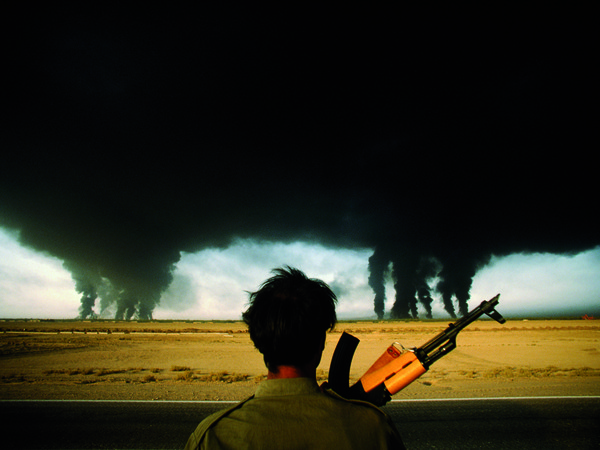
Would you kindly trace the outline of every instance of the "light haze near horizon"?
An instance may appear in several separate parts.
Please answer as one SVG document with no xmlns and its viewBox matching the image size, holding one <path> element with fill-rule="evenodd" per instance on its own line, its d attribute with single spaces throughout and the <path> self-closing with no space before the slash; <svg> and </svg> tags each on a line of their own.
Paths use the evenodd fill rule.
<svg viewBox="0 0 600 450">
<path fill-rule="evenodd" d="M 193 254 L 183 253 L 174 273 L 173 284 L 163 293 L 160 303 L 153 313 L 153 319 L 204 320 L 239 320 L 247 302 L 247 291 L 256 290 L 273 268 L 289 265 L 304 271 L 310 278 L 320 278 L 331 286 L 339 299 L 337 311 L 340 319 L 374 319 L 372 291 L 368 284 L 368 260 L 372 249 L 335 249 L 304 242 L 286 244 L 270 242 L 264 243 L 251 240 L 239 240 L 226 249 L 209 248 Z M 508 317 L 537 317 L 599 315 L 600 309 L 600 247 L 574 255 L 536 254 L 517 254 L 494 258 L 474 276 L 469 309 L 500 293 L 499 311 Z M 15 235 L 0 227 L 0 318 L 74 319 L 79 315 L 80 296 L 75 290 L 75 284 L 60 260 L 20 245 Z M 434 293 L 433 318 L 448 318 L 438 295 Z M 388 275 L 386 313 L 390 310 L 394 300 L 393 280 Z M 114 310 L 103 311 L 101 317 L 114 318 Z M 425 318 L 424 309 L 420 308 L 420 318 Z M 101 313 L 97 299 L 95 313 Z"/>
</svg>

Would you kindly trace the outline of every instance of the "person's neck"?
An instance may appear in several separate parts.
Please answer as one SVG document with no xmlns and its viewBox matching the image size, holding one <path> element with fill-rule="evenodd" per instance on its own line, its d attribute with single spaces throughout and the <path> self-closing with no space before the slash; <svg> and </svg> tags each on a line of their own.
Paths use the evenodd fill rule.
<svg viewBox="0 0 600 450">
<path fill-rule="evenodd" d="M 277 367 L 277 371 L 273 372 L 269 370 L 266 378 L 270 380 L 275 379 L 298 378 L 311 378 L 316 379 L 316 369 L 314 370 L 292 366 L 287 366 L 283 365 Z"/>
</svg>

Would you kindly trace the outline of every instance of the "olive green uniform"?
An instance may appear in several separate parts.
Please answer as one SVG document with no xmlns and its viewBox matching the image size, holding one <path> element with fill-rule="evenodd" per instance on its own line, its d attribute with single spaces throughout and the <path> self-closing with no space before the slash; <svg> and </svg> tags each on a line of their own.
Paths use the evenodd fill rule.
<svg viewBox="0 0 600 450">
<path fill-rule="evenodd" d="M 315 380 L 307 378 L 292 378 L 268 380 L 259 385 L 254 396 L 226 410 L 215 413 L 203 420 L 188 440 L 185 450 L 204 449 L 326 449 L 405 449 L 402 441 L 394 426 L 386 414 L 378 408 L 365 402 L 343 399 L 331 391 L 322 391 Z"/>
</svg>

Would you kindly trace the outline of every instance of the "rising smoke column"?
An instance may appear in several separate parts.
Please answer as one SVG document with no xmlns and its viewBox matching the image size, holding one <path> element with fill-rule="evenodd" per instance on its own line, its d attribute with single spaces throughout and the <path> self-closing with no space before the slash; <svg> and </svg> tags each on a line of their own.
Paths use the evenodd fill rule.
<svg viewBox="0 0 600 450">
<path fill-rule="evenodd" d="M 98 295 L 99 299 L 100 309 L 100 313 L 101 315 L 105 313 L 114 306 L 118 304 L 122 292 L 119 292 L 112 284 L 108 278 L 102 278 L 97 288 Z"/>
<path fill-rule="evenodd" d="M 98 274 L 90 270 L 85 270 L 73 261 L 65 260 L 63 263 L 63 267 L 69 271 L 74 282 L 75 282 L 75 291 L 82 294 L 81 303 L 79 310 L 79 317 L 82 319 L 95 316 L 94 308 L 96 300 L 98 297 L 98 286 L 100 278 Z"/>
<path fill-rule="evenodd" d="M 385 252 L 378 248 L 369 259 L 369 284 L 375 292 L 374 309 L 379 319 L 383 319 L 385 294 L 384 280 L 388 266 L 392 263 L 392 277 L 394 281 L 395 299 L 390 312 L 391 317 L 396 319 L 411 318 L 418 318 L 418 302 L 424 307 L 426 318 L 432 318 L 432 306 L 433 300 L 429 281 L 437 276 L 441 278 L 435 289 L 441 294 L 444 308 L 452 317 L 456 319 L 456 312 L 453 301 L 456 297 L 460 315 L 468 314 L 468 302 L 473 279 L 477 271 L 489 261 L 491 255 L 464 255 L 458 250 L 444 255 L 443 260 L 430 256 L 423 256 L 407 247 L 404 251 L 395 251 L 394 256 L 390 257 Z"/>
<path fill-rule="evenodd" d="M 369 284 L 375 293 L 374 304 L 374 309 L 379 320 L 383 319 L 385 312 L 385 278 L 391 263 L 391 273 L 394 281 L 395 295 L 395 300 L 390 314 L 392 318 L 418 318 L 418 301 L 422 304 L 425 309 L 427 319 L 432 317 L 431 305 L 433 301 L 431 294 L 431 289 L 428 283 L 430 279 L 436 276 L 439 269 L 439 263 L 432 257 L 422 257 L 408 249 L 403 252 L 398 252 L 394 258 L 390 257 L 388 251 L 383 251 L 382 247 L 378 247 L 369 259 Z"/>
<path fill-rule="evenodd" d="M 135 297 L 131 295 L 126 292 L 124 292 L 117 302 L 117 309 L 115 317 L 116 320 L 129 320 L 133 317 L 137 310 L 138 302 L 139 302 Z M 146 317 L 141 318 L 146 320 Z"/>
<path fill-rule="evenodd" d="M 389 263 L 389 259 L 383 255 L 383 251 L 376 249 L 372 256 L 369 259 L 369 267 L 368 265 L 369 275 L 368 282 L 375 294 L 374 303 L 374 310 L 377 315 L 378 320 L 383 320 L 385 309 L 385 276 Z"/>
<path fill-rule="evenodd" d="M 489 262 L 491 255 L 489 253 L 485 255 L 480 253 L 462 254 L 460 249 L 454 249 L 453 252 L 445 254 L 441 259 L 443 267 L 439 274 L 440 280 L 436 287 L 437 291 L 441 293 L 445 309 L 454 318 L 456 314 L 452 300 L 454 296 L 457 301 L 458 308 L 460 316 L 468 314 L 468 302 L 474 277 L 479 269 Z"/>
<path fill-rule="evenodd" d="M 429 286 L 425 283 L 420 285 L 417 289 L 417 293 L 419 302 L 423 305 L 426 311 L 426 318 L 431 320 L 432 316 L 432 308 L 431 306 L 433 302 L 433 298 L 431 296 L 431 290 Z"/>
<path fill-rule="evenodd" d="M 72 277 L 75 282 L 75 286 L 76 292 L 82 294 L 81 301 L 81 305 L 79 309 L 81 319 L 85 319 L 89 317 L 93 317 L 95 314 L 94 310 L 95 302 L 98 296 L 95 285 L 85 276 L 78 276 L 76 273 L 72 272 Z"/>
<path fill-rule="evenodd" d="M 85 236 L 82 242 L 79 232 L 65 233 L 71 239 L 68 245 L 55 246 L 65 237 L 52 235 L 48 236 L 48 229 L 52 229 L 49 218 L 42 226 L 25 228 L 21 234 L 21 240 L 63 258 L 63 265 L 71 274 L 77 292 L 81 294 L 80 318 L 84 319 L 97 315 L 93 308 L 99 299 L 100 314 L 105 315 L 108 310 L 114 310 L 116 320 L 129 320 L 135 317 L 141 320 L 151 320 L 153 311 L 159 303 L 161 295 L 171 283 L 176 262 L 181 258 L 179 251 L 170 247 L 165 248 L 166 234 L 163 241 L 155 239 L 151 230 L 129 236 L 127 240 L 118 239 L 113 244 L 114 235 L 103 236 L 97 233 L 90 241 Z M 75 225 L 82 228 L 82 219 Z"/>
<path fill-rule="evenodd" d="M 130 282 L 120 286 L 102 275 L 97 268 L 92 269 L 83 267 L 72 260 L 63 262 L 64 267 L 70 271 L 75 284 L 76 291 L 81 294 L 80 319 L 92 318 L 97 315 L 94 310 L 96 299 L 100 299 L 100 316 L 113 306 L 116 310 L 114 319 L 121 320 L 131 320 L 134 316 L 142 320 L 151 320 L 153 311 L 160 299 L 160 295 L 170 283 L 170 277 L 163 281 L 161 286 L 152 285 L 158 280 L 146 280 L 142 282 Z M 117 283 L 124 281 L 117 279 Z"/>
<path fill-rule="evenodd" d="M 135 266 L 129 267 L 125 274 L 115 274 L 110 277 L 112 288 L 109 294 L 116 299 L 116 308 L 115 319 L 120 320 L 131 320 L 134 316 L 142 320 L 152 320 L 152 314 L 155 308 L 159 304 L 161 294 L 166 290 L 173 280 L 173 272 L 175 268 L 175 264 L 179 259 L 179 251 L 163 251 L 155 253 L 156 249 L 146 249 L 146 258 L 137 260 Z"/>
<path fill-rule="evenodd" d="M 391 318 L 415 318 L 417 314 L 416 286 L 415 281 L 418 258 L 413 252 L 402 252 L 392 257 L 393 268 L 392 271 L 392 276 L 394 280 L 394 286 L 396 294 L 394 303 L 391 312 Z"/>
<path fill-rule="evenodd" d="M 431 319 L 432 317 L 432 306 L 433 299 L 431 296 L 431 290 L 428 281 L 436 276 L 439 271 L 439 263 L 434 258 L 428 257 L 422 257 L 417 273 L 417 294 L 419 302 L 423 305 L 426 311 L 426 318 Z"/>
</svg>

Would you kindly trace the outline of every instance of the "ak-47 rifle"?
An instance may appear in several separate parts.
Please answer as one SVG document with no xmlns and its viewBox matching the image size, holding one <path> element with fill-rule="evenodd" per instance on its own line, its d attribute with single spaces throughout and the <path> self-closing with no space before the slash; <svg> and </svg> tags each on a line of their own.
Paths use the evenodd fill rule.
<svg viewBox="0 0 600 450">
<path fill-rule="evenodd" d="M 330 367 L 327 387 L 345 398 L 365 400 L 378 406 L 382 406 L 390 400 L 391 396 L 407 386 L 427 371 L 432 364 L 456 348 L 456 337 L 460 331 L 484 314 L 502 324 L 506 321 L 494 308 L 499 303 L 500 293 L 488 301 L 483 301 L 479 306 L 457 321 L 451 324 L 442 332 L 419 348 L 406 349 L 397 343 L 392 344 L 382 355 L 353 386 L 349 387 L 349 375 L 352 358 L 360 339 L 345 332 L 341 335 L 333 355 Z"/>
</svg>

